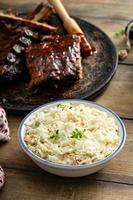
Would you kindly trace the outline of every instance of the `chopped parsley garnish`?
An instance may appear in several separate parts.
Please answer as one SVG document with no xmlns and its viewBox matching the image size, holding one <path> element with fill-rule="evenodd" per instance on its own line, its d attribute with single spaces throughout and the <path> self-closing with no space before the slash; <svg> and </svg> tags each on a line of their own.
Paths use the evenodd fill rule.
<svg viewBox="0 0 133 200">
<path fill-rule="evenodd" d="M 74 138 L 79 139 L 83 137 L 83 132 L 82 132 L 76 128 L 72 133 L 71 138 Z"/>
<path fill-rule="evenodd" d="M 56 140 L 59 139 L 59 133 L 58 129 L 55 133 L 54 132 L 52 136 L 50 136 L 50 139 Z"/>
<path fill-rule="evenodd" d="M 64 109 L 66 106 L 62 104 L 58 104 L 57 107 L 60 108 Z"/>
<path fill-rule="evenodd" d="M 35 123 L 35 128 L 38 128 L 40 124 L 39 120 L 38 122 L 37 120 Z"/>
</svg>

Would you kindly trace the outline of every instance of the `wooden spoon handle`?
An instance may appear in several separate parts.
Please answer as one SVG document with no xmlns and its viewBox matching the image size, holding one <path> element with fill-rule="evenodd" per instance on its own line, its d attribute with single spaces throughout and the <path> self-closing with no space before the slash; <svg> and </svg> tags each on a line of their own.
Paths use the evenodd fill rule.
<svg viewBox="0 0 133 200">
<path fill-rule="evenodd" d="M 83 33 L 83 32 L 79 26 L 74 19 L 70 17 L 63 5 L 61 1 L 59 0 L 49 0 L 49 3 L 52 5 L 56 12 L 59 16 L 63 22 L 64 27 L 65 27 L 68 32 L 69 33 L 73 34 L 74 33 Z"/>
<path fill-rule="evenodd" d="M 64 26 L 68 33 L 73 34 L 79 34 L 81 37 L 81 54 L 84 56 L 88 56 L 94 53 L 95 51 L 96 53 L 96 49 L 91 47 L 90 43 L 87 40 L 83 32 L 77 23 L 74 19 L 70 17 L 63 5 L 61 1 L 62 0 L 49 0 L 49 3 L 52 5 L 56 12 L 59 16 L 62 21 Z"/>
</svg>

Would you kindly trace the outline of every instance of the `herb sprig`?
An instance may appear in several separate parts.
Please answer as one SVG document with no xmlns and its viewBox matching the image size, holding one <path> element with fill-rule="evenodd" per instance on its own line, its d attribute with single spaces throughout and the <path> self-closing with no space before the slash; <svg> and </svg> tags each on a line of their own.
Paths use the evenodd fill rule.
<svg viewBox="0 0 133 200">
<path fill-rule="evenodd" d="M 55 133 L 52 133 L 54 134 L 50 136 L 50 139 L 53 139 L 55 141 L 59 139 L 59 131 L 57 129 Z"/>
<path fill-rule="evenodd" d="M 81 139 L 83 136 L 83 132 L 79 130 L 76 128 L 72 133 L 71 138 Z"/>
<path fill-rule="evenodd" d="M 57 107 L 60 108 L 64 109 L 66 106 L 62 104 L 58 104 Z"/>
<path fill-rule="evenodd" d="M 40 122 L 38 121 L 36 121 L 35 124 L 35 128 L 38 128 L 40 126 Z"/>
</svg>

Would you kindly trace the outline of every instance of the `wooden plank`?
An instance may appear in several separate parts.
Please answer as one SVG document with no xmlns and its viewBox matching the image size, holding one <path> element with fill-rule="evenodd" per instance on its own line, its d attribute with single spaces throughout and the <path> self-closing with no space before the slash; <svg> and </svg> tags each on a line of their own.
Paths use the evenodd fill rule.
<svg viewBox="0 0 133 200">
<path fill-rule="evenodd" d="M 66 178 L 62 178 L 50 175 L 48 176 L 42 173 L 23 172 L 19 170 L 6 170 L 7 176 L 7 181 L 5 186 L 1 192 L 0 195 L 0 199 L 3 200 L 13 200 L 17 199 L 26 200 L 40 200 L 44 199 L 53 200 L 51 199 L 60 200 L 89 200 L 87 199 L 96 200 L 122 200 L 120 199 L 127 200 L 132 200 L 133 194 L 133 185 L 128 185 L 98 181 L 94 181 L 90 179 L 81 178 L 75 179 Z"/>
<path fill-rule="evenodd" d="M 132 171 L 133 163 L 132 154 L 133 148 L 133 136 L 132 132 L 133 128 L 133 121 L 131 120 L 125 120 L 125 124 L 127 129 L 127 139 L 126 144 L 124 148 L 103 170 L 96 174 L 92 176 L 93 181 L 94 180 L 100 180 L 113 181 L 125 183 L 129 184 L 133 184 L 133 175 Z M 12 138 L 10 142 L 6 144 L 1 146 L 0 151 L 0 162 L 2 166 L 6 168 L 19 169 L 31 171 L 38 171 L 42 172 L 42 170 L 34 164 L 28 156 L 23 152 L 18 143 L 17 133 L 17 129 L 19 124 L 21 120 L 21 117 L 13 117 L 9 116 L 9 121 L 11 132 L 11 134 Z M 86 178 L 89 180 L 90 176 Z"/>
<path fill-rule="evenodd" d="M 114 19 L 132 19 L 132 13 L 133 1 L 131 0 L 124 1 L 118 0 L 114 1 L 116 0 L 110 1 L 112 0 L 105 1 L 107 0 L 98 1 L 100 0 L 81 0 L 83 1 L 77 0 L 72 0 L 68 2 L 67 0 L 63 0 L 63 2 L 64 4 L 71 14 L 76 13 L 77 16 L 91 16 L 99 18 L 100 17 L 106 17 Z M 16 9 L 19 7 L 20 10 L 26 9 L 27 10 L 33 9 L 33 7 L 39 2 L 36 0 L 25 0 L 21 1 L 13 0 L 15 1 L 7 0 L 2 0 L 0 1 L 1 5 L 1 8 L 6 8 L 10 6 Z M 84 9 L 84 13 L 83 11 Z"/>
<path fill-rule="evenodd" d="M 133 49 L 133 47 L 128 55 L 127 59 L 123 61 L 121 61 L 118 63 L 123 64 L 132 65 L 133 68 Z M 128 66 L 127 67 L 128 69 Z"/>
<path fill-rule="evenodd" d="M 132 146 L 133 142 L 133 133 L 132 135 L 133 125 L 132 120 L 125 120 L 127 131 L 127 140 L 124 149 L 110 162 L 108 166 L 103 169 L 99 173 L 81 178 L 72 179 L 68 178 L 62 178 L 48 174 L 36 166 L 24 153 L 18 144 L 17 131 L 18 126 L 23 116 L 18 116 L 8 115 L 12 138 L 12 140 L 8 143 L 0 146 L 0 163 L 5 167 L 6 173 L 6 184 L 0 195 L 0 200 L 14 200 L 18 199 L 25 200 L 30 200 L 55 199 L 62 200 L 66 199 L 79 200 L 89 200 L 87 199 L 96 200 L 121 200 L 119 199 L 127 200 L 131 200 L 133 195 L 133 176 L 132 169 L 133 163 L 132 154 L 133 150 Z M 70 14 L 87 20 L 103 29 L 112 39 L 118 50 L 123 44 L 123 38 L 116 38 L 114 34 L 126 26 L 128 20 L 132 18 L 132 13 L 133 1 L 131 0 L 124 1 L 118 0 L 81 0 L 70 0 L 72 1 L 63 0 L 64 3 Z M 133 97 L 133 50 L 129 55 L 127 60 L 122 62 L 129 65 L 120 65 L 113 79 L 108 87 L 102 95 L 94 100 L 103 104 L 117 112 L 121 115 L 121 117 L 133 119 L 133 105 L 132 101 Z M 0 0 L 0 8 L 7 8 L 9 5 L 17 9 L 19 5 L 19 11 L 30 10 L 39 2 L 36 0 L 25 0 L 21 1 L 15 0 Z"/>
<path fill-rule="evenodd" d="M 121 117 L 126 118 L 133 118 L 133 105 L 132 101 L 133 97 L 133 66 L 123 65 L 119 65 L 118 69 L 113 79 L 106 90 L 96 99 L 94 100 L 97 102 L 108 107 L 118 113 Z"/>
<path fill-rule="evenodd" d="M 97 19 L 93 17 L 82 17 L 81 15 L 81 18 L 95 25 L 105 32 L 111 39 L 115 45 L 117 50 L 118 51 L 125 48 L 125 37 L 126 36 L 122 35 L 118 37 L 117 34 L 118 33 L 123 30 L 125 30 L 126 24 L 127 26 L 128 21 L 120 20 L 114 20 L 106 18 L 101 20 L 102 19 Z M 128 55 L 127 59 L 119 63 L 125 64 L 128 64 L 133 65 L 133 47 Z"/>
</svg>

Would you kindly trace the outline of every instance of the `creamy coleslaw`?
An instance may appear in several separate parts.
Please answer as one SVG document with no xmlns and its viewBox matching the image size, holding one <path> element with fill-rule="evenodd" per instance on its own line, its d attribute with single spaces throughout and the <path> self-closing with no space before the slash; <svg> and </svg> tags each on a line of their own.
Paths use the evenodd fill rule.
<svg viewBox="0 0 133 200">
<path fill-rule="evenodd" d="M 80 104 L 63 103 L 63 104 L 54 105 L 47 109 L 42 110 L 37 112 L 29 118 L 25 125 L 25 132 L 24 139 L 28 147 L 33 153 L 42 158 L 55 163 L 75 165 L 84 164 L 90 164 L 109 156 L 119 143 L 120 137 L 119 129 L 116 123 L 114 117 L 110 116 L 105 112 L 93 107 L 89 107 L 88 105 Z"/>
</svg>

